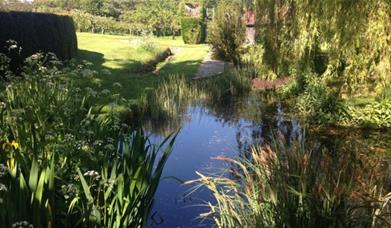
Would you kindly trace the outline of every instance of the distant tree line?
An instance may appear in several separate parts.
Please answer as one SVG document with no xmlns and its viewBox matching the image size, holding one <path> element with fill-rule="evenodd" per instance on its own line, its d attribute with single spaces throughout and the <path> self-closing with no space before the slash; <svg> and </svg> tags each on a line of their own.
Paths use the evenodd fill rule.
<svg viewBox="0 0 391 228">
<path fill-rule="evenodd" d="M 35 0 L 31 2 L 26 1 L 23 3 L 17 0 L 0 0 L 0 10 L 32 11 L 52 13 L 65 14 L 73 16 L 77 30 L 83 32 L 122 34 L 124 33 L 137 35 L 148 34 L 153 34 L 158 36 L 171 35 L 179 35 L 181 27 L 180 22 L 183 15 L 184 4 L 190 2 L 203 3 L 208 6 L 212 6 L 216 4 L 217 0 L 128 0 Z"/>
</svg>

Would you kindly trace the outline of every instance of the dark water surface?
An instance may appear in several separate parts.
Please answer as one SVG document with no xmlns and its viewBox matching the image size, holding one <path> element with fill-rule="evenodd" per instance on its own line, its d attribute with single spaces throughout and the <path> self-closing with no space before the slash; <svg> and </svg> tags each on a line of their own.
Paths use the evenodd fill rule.
<svg viewBox="0 0 391 228">
<path fill-rule="evenodd" d="M 204 174 L 219 173 L 228 166 L 223 162 L 214 160 L 211 158 L 221 155 L 234 158 L 243 153 L 253 144 L 261 144 L 266 143 L 277 134 L 283 134 L 288 142 L 294 138 L 305 138 L 320 145 L 327 147 L 333 151 L 350 141 L 361 145 L 376 153 L 386 153 L 391 154 L 391 133 L 388 129 L 382 131 L 351 129 L 323 129 L 319 130 L 303 131 L 299 120 L 286 120 L 282 107 L 278 105 L 271 107 L 267 107 L 262 97 L 254 98 L 250 97 L 239 102 L 221 107 L 211 107 L 207 108 L 202 105 L 190 106 L 185 114 L 179 116 L 181 129 L 176 141 L 174 149 L 164 169 L 163 177 L 173 176 L 184 181 L 192 180 L 197 178 L 196 170 Z M 198 219 L 199 215 L 207 211 L 205 204 L 210 201 L 214 203 L 210 193 L 201 189 L 189 195 L 192 186 L 182 184 L 173 178 L 167 178 L 161 182 L 156 195 L 156 199 L 149 227 L 211 227 L 211 222 Z M 154 140 L 159 140 L 163 137 L 155 135 Z"/>
</svg>

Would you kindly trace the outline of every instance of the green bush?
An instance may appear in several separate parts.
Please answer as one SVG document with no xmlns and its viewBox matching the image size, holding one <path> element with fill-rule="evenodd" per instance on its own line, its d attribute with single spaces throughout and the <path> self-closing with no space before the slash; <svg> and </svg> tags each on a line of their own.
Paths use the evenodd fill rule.
<svg viewBox="0 0 391 228">
<path fill-rule="evenodd" d="M 213 48 L 216 56 L 217 57 L 223 60 L 232 61 L 236 66 L 240 65 L 241 61 L 240 56 L 241 49 L 245 41 L 245 26 L 241 18 L 241 9 L 240 5 L 231 2 L 227 2 L 223 1 L 218 6 L 216 12 L 215 18 L 211 25 L 208 35 L 208 41 Z"/>
<path fill-rule="evenodd" d="M 357 107 L 347 106 L 345 115 L 341 116 L 339 120 L 341 125 L 356 126 L 362 126 L 376 128 L 391 128 L 391 100 L 386 99 L 379 102 L 373 102 L 366 105 L 362 107 Z"/>
<path fill-rule="evenodd" d="M 309 72 L 301 72 L 299 76 L 297 76 L 296 86 L 291 90 L 294 90 L 290 92 L 295 93 L 299 92 L 300 95 L 297 98 L 296 109 L 302 114 L 307 117 L 309 121 L 315 123 L 322 124 L 331 123 L 329 124 L 335 123 L 338 116 L 343 110 L 340 97 L 339 95 L 339 91 L 329 88 L 326 84 L 317 74 Z"/>
<path fill-rule="evenodd" d="M 183 17 L 181 21 L 181 27 L 182 37 L 185 43 L 188 44 L 196 44 L 203 43 L 205 40 L 205 26 L 204 22 L 201 18 L 191 17 Z"/>
</svg>

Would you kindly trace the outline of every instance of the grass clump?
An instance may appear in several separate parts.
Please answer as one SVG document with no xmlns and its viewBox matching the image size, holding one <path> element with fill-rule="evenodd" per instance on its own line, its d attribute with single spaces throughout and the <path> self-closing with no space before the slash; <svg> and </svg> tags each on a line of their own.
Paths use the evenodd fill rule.
<svg viewBox="0 0 391 228">
<path fill-rule="evenodd" d="M 209 212 L 201 215 L 201 217 L 213 219 L 217 227 L 363 227 L 382 227 L 391 225 L 390 202 L 390 194 L 387 194 L 385 183 L 385 175 L 381 175 L 384 168 L 385 158 L 374 158 L 349 146 L 339 153 L 315 147 L 310 147 L 299 141 L 287 143 L 283 140 L 278 140 L 273 146 L 253 146 L 248 152 L 246 158 L 234 159 L 223 157 L 215 158 L 230 163 L 230 170 L 223 175 L 208 176 L 198 173 L 201 178 L 196 181 L 212 193 L 217 203 L 208 203 Z"/>
</svg>

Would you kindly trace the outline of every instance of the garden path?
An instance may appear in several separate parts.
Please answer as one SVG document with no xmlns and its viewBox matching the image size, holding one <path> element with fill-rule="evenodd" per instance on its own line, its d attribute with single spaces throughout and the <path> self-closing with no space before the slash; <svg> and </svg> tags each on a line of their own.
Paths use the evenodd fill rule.
<svg viewBox="0 0 391 228">
<path fill-rule="evenodd" d="M 200 66 L 199 67 L 197 74 L 195 75 L 193 79 L 200 79 L 218 75 L 222 74 L 224 71 L 225 66 L 225 62 L 218 60 L 213 59 L 212 52 L 213 51 L 209 50 L 208 54 L 204 59 Z"/>
</svg>

